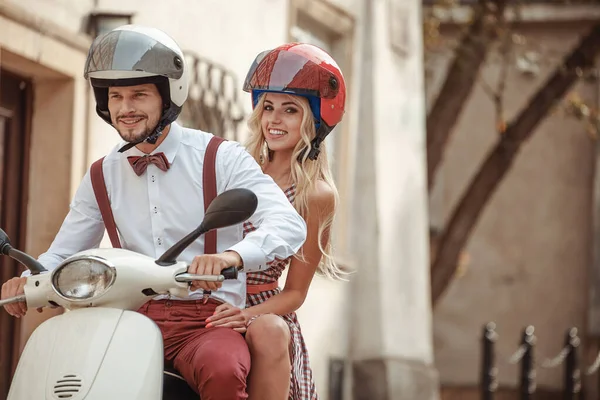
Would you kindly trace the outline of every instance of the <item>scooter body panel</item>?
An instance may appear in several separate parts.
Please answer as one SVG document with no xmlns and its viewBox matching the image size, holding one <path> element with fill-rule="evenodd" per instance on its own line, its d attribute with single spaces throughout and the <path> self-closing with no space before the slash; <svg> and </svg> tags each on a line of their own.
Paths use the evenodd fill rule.
<svg viewBox="0 0 600 400">
<path fill-rule="evenodd" d="M 121 309 L 136 310 L 156 294 L 171 294 L 172 296 L 184 298 L 189 295 L 189 288 L 187 282 L 176 282 L 176 275 L 187 271 L 187 263 L 181 262 L 168 266 L 158 266 L 152 258 L 124 249 L 98 248 L 84 251 L 71 256 L 49 274 L 41 274 L 34 276 L 30 276 L 24 289 L 29 309 L 48 306 L 54 303 L 71 310 L 94 307 L 112 307 Z M 116 268 L 116 278 L 114 284 L 104 292 L 90 299 L 75 300 L 61 296 L 52 284 L 53 275 L 62 266 L 87 257 L 95 257 L 99 262 Z"/>
<path fill-rule="evenodd" d="M 26 345 L 19 361 L 7 400 L 103 400 L 107 399 L 158 400 L 162 399 L 163 345 L 161 332 L 153 321 L 139 313 L 111 308 L 86 308 L 66 312 L 42 323 L 33 333 Z"/>
</svg>

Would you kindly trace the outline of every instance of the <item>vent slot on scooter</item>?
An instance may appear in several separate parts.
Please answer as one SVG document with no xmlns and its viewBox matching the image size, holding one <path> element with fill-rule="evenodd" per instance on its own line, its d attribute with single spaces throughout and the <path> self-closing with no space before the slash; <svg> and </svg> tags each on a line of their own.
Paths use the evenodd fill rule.
<svg viewBox="0 0 600 400">
<path fill-rule="evenodd" d="M 54 396 L 58 399 L 68 399 L 72 397 L 77 394 L 81 390 L 82 384 L 82 379 L 75 375 L 65 375 L 62 379 L 58 380 L 54 386 Z"/>
</svg>

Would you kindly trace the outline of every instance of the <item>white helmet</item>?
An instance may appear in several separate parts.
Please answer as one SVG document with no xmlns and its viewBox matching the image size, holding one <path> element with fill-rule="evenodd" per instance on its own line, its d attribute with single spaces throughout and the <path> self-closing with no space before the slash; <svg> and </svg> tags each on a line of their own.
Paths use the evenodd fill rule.
<svg viewBox="0 0 600 400">
<path fill-rule="evenodd" d="M 108 88 L 115 86 L 131 86 L 149 83 L 155 84 L 163 100 L 163 113 L 156 129 L 149 136 L 127 146 L 128 148 L 145 140 L 150 143 L 155 143 L 164 128 L 178 118 L 188 94 L 188 73 L 183 53 L 174 40 L 166 34 L 158 29 L 136 25 L 124 25 L 96 38 L 89 49 L 83 77 L 90 80 L 96 100 L 96 111 L 101 118 L 112 125 L 108 107 Z"/>
</svg>

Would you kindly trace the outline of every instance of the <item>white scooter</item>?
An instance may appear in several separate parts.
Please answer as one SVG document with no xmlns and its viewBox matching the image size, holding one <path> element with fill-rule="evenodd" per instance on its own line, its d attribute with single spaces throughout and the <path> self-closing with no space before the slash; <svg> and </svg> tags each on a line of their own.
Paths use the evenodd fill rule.
<svg viewBox="0 0 600 400">
<path fill-rule="evenodd" d="M 27 280 L 24 295 L 0 301 L 0 306 L 25 300 L 29 310 L 47 306 L 62 307 L 67 311 L 40 324 L 30 337 L 20 358 L 8 395 L 8 400 L 197 400 L 198 396 L 176 372 L 163 371 L 163 345 L 161 332 L 154 322 L 135 310 L 158 294 L 169 294 L 179 297 L 187 297 L 189 281 L 222 281 L 226 279 L 237 279 L 237 269 L 232 267 L 222 271 L 221 276 L 187 274 L 187 263 L 175 261 L 183 250 L 201 235 L 211 230 L 241 223 L 253 214 L 257 206 L 257 198 L 250 190 L 234 189 L 218 195 L 210 205 L 200 226 L 165 252 L 158 260 L 131 251 L 120 249 L 96 249 L 80 252 L 67 259 L 49 274 L 33 257 L 11 247 L 7 235 L 0 229 L 0 253 L 11 257 L 28 267 L 32 274 Z"/>
</svg>

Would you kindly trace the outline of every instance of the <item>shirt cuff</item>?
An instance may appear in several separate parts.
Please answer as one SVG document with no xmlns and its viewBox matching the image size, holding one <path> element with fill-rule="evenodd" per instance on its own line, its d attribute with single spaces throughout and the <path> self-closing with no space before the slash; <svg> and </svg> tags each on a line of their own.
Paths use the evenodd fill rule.
<svg viewBox="0 0 600 400">
<path fill-rule="evenodd" d="M 243 267 L 240 271 L 247 272 L 254 272 L 268 269 L 266 256 L 261 248 L 250 242 L 246 241 L 242 241 L 227 249 L 227 251 L 234 251 L 240 255 L 243 263 Z"/>
</svg>

